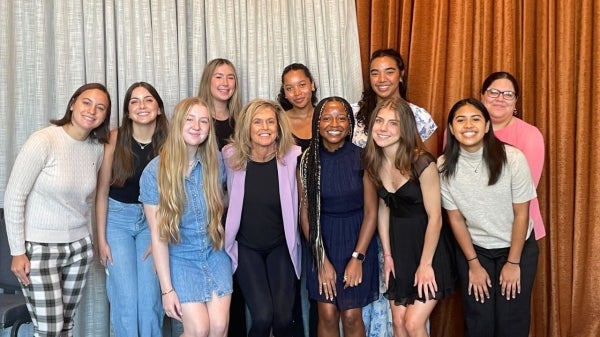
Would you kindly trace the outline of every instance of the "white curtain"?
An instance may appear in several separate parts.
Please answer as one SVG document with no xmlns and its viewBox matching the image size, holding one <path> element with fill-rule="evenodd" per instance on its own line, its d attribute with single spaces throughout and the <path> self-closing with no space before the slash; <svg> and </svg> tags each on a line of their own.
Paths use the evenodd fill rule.
<svg viewBox="0 0 600 337">
<path fill-rule="evenodd" d="M 163 99 L 168 116 L 179 99 L 195 95 L 204 65 L 215 57 L 228 58 L 236 65 L 244 102 L 256 97 L 275 99 L 280 87 L 281 72 L 286 65 L 295 62 L 305 63 L 316 78 L 319 98 L 334 95 L 345 97 L 351 102 L 358 102 L 362 89 L 362 81 L 357 24 L 354 0 L 126 0 L 59 0 L 41 1 L 1 0 L 0 5 L 0 119 L 0 204 L 4 205 L 4 192 L 13 162 L 21 146 L 32 132 L 48 125 L 49 119 L 63 117 L 69 97 L 78 87 L 87 82 L 103 82 L 110 91 L 113 104 L 111 126 L 116 127 L 121 116 L 122 99 L 128 86 L 135 81 L 147 81 L 155 86 Z M 108 336 L 108 323 L 103 271 L 99 266 L 92 267 L 76 325 L 76 336 Z"/>
</svg>

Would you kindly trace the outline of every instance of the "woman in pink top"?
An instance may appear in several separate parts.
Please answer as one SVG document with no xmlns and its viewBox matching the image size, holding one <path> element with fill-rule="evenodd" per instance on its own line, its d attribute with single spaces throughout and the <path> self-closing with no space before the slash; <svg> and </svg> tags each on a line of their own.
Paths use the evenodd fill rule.
<svg viewBox="0 0 600 337">
<path fill-rule="evenodd" d="M 516 117 L 516 103 L 520 93 L 517 81 L 510 73 L 501 71 L 490 74 L 484 81 L 481 88 L 481 99 L 490 114 L 495 136 L 504 142 L 514 146 L 523 152 L 528 162 L 533 179 L 537 188 L 542 172 L 544 164 L 545 148 L 543 136 L 538 128 Z M 538 240 L 544 237 L 546 233 L 537 198 L 530 201 L 530 216 L 533 221 L 535 236 Z"/>
</svg>

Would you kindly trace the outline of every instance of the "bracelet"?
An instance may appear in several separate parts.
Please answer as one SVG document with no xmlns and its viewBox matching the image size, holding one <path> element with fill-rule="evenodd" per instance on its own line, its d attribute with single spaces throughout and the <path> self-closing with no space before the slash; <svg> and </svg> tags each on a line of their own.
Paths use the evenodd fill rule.
<svg viewBox="0 0 600 337">
<path fill-rule="evenodd" d="M 507 259 L 507 260 L 506 262 L 510 264 L 519 266 L 520 264 L 520 262 L 513 262 Z"/>
<path fill-rule="evenodd" d="M 473 261 L 479 258 L 476 256 L 470 259 L 465 260 L 468 262 L 469 262 Z"/>
<path fill-rule="evenodd" d="M 163 296 L 168 294 L 174 291 L 174 290 L 172 287 L 171 289 L 165 292 L 161 292 L 162 297 Z"/>
<path fill-rule="evenodd" d="M 391 254 L 383 254 L 383 257 L 386 258 L 387 257 L 392 258 Z"/>
</svg>

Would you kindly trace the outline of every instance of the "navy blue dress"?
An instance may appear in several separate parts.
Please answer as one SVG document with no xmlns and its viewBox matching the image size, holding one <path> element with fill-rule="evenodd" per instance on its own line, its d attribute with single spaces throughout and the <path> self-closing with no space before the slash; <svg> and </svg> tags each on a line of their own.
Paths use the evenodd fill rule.
<svg viewBox="0 0 600 337">
<path fill-rule="evenodd" d="M 310 298 L 321 302 L 334 303 L 340 311 L 362 307 L 378 298 L 379 284 L 376 238 L 372 239 L 365 254 L 365 259 L 362 265 L 362 282 L 359 286 L 344 288 L 343 277 L 346 266 L 349 261 L 357 243 L 364 213 L 363 182 L 364 167 L 360 155 L 362 149 L 347 141 L 341 148 L 332 153 L 321 147 L 320 151 L 321 169 L 321 225 L 324 244 L 326 254 L 336 270 L 337 278 L 336 288 L 338 296 L 332 301 L 327 300 L 324 295 L 319 295 L 318 271 L 314 268 L 312 263 L 306 265 L 307 276 L 307 286 Z"/>
</svg>

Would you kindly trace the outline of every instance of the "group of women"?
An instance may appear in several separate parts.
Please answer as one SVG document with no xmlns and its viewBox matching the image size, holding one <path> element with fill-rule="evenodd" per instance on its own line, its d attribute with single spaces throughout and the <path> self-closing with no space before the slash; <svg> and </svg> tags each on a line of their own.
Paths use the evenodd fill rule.
<svg viewBox="0 0 600 337">
<path fill-rule="evenodd" d="M 162 99 L 153 86 L 145 82 L 133 83 L 126 92 L 121 127 L 108 131 L 111 103 L 107 89 L 101 84 L 85 84 L 73 94 L 64 117 L 31 136 L 17 157 L 6 191 L 5 204 L 7 230 L 13 257 L 12 269 L 21 283 L 37 335 L 72 335 L 73 318 L 92 257 L 91 216 L 95 197 L 98 257 L 106 270 L 111 323 L 116 336 L 161 336 L 164 315 L 182 323 L 184 336 L 296 336 L 308 326 L 307 336 L 343 336 L 427 336 L 427 320 L 437 302 L 453 294 L 457 274 L 464 303 L 465 336 L 528 336 L 531 293 L 537 265 L 537 239 L 545 235 L 535 191 L 543 165 L 544 141 L 538 129 L 513 116 L 519 93 L 517 81 L 507 72 L 492 73 L 483 83 L 480 100 L 469 98 L 458 101 L 449 112 L 443 154 L 436 160 L 435 123 L 427 111 L 406 101 L 406 74 L 401 56 L 393 49 L 373 52 L 369 70 L 370 84 L 356 110 L 342 97 L 333 96 L 317 101 L 315 80 L 307 67 L 295 62 L 284 69 L 278 102 L 255 98 L 242 107 L 235 67 L 226 59 L 215 59 L 205 66 L 197 96 L 179 101 L 168 123 Z M 443 208 L 449 225 L 443 225 Z"/>
</svg>

